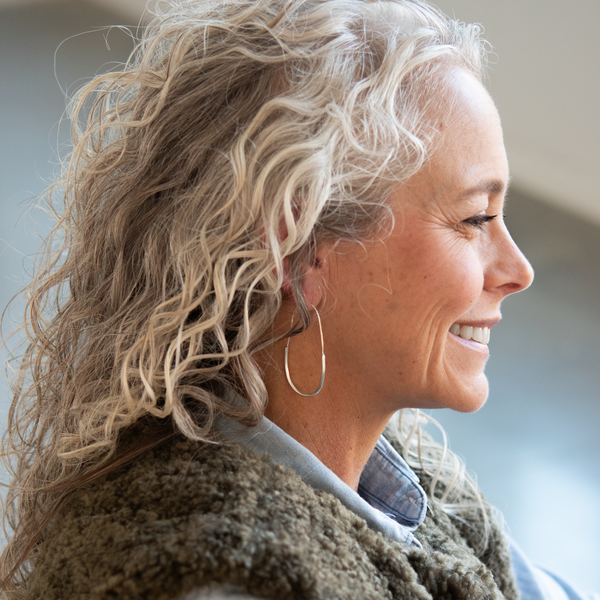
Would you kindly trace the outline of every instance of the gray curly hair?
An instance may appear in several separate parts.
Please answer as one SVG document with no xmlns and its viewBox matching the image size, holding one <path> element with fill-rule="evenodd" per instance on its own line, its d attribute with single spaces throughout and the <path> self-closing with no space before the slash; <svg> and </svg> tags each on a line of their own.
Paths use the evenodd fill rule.
<svg viewBox="0 0 600 600">
<path fill-rule="evenodd" d="M 422 168 L 436 141 L 435 125 L 427 117 L 438 93 L 446 93 L 441 71 L 455 65 L 482 77 L 486 51 L 477 26 L 456 23 L 422 0 L 177 0 L 158 11 L 124 70 L 99 76 L 73 99 L 74 148 L 60 180 L 49 190 L 50 201 L 60 198 L 56 226 L 29 290 L 25 327 L 29 341 L 22 355 L 3 456 L 17 458 L 8 503 L 13 503 L 16 534 L 3 554 L 16 560 L 42 532 L 59 496 L 114 454 L 120 433 L 146 416 L 170 418 L 176 430 L 193 439 L 210 440 L 214 415 L 221 413 L 250 424 L 261 418 L 267 392 L 252 354 L 274 341 L 271 327 L 285 292 L 293 295 L 305 328 L 310 315 L 302 294 L 302 276 L 319 244 L 333 240 L 361 240 L 387 231 L 393 219 L 387 202 L 392 190 Z M 283 259 L 289 261 L 291 290 L 283 290 Z"/>
</svg>

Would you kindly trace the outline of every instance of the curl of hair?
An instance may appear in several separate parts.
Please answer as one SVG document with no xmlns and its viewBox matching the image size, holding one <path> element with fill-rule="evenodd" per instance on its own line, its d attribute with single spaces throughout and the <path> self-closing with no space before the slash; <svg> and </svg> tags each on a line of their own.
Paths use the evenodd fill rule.
<svg viewBox="0 0 600 600">
<path fill-rule="evenodd" d="M 218 412 L 251 425 L 261 417 L 267 394 L 252 353 L 273 342 L 271 325 L 282 300 L 282 260 L 288 258 L 294 296 L 304 328 L 310 322 L 302 293 L 302 276 L 316 247 L 326 241 L 363 239 L 386 232 L 392 220 L 387 201 L 392 190 L 422 168 L 435 142 L 435 128 L 428 118 L 428 108 L 445 89 L 441 72 L 451 66 L 463 67 L 481 78 L 486 51 L 477 27 L 453 22 L 422 0 L 174 0 L 158 11 L 124 70 L 99 76 L 77 94 L 72 103 L 73 150 L 47 197 L 56 207 L 57 222 L 28 291 L 24 330 L 28 338 L 21 357 L 3 453 L 14 475 L 7 499 L 14 534 L 2 556 L 2 574 L 7 597 L 20 597 L 38 544 L 57 505 L 71 489 L 97 475 L 115 457 L 120 434 L 141 421 L 168 423 L 168 429 L 198 440 L 212 441 L 212 423 Z"/>
<path fill-rule="evenodd" d="M 444 429 L 433 417 L 416 409 L 406 409 L 398 412 L 389 422 L 386 431 L 390 439 L 397 441 L 401 447 L 403 458 L 420 476 L 431 502 L 448 515 L 460 529 L 467 531 L 467 536 L 473 544 L 473 549 L 478 557 L 495 554 L 497 540 L 495 536 L 501 536 L 504 523 L 502 514 L 490 505 L 479 489 L 475 479 L 469 474 L 463 460 L 449 449 L 446 435 Z M 442 444 L 438 443 L 426 429 L 427 425 L 433 425 L 442 436 Z M 493 520 L 497 526 L 492 526 Z"/>
</svg>

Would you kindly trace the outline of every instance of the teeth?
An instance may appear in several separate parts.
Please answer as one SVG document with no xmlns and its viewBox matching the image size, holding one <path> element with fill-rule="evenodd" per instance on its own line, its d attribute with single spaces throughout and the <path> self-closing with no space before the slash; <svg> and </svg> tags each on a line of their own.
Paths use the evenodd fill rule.
<svg viewBox="0 0 600 600">
<path fill-rule="evenodd" d="M 466 340 L 470 340 L 472 337 L 473 331 L 473 327 L 471 326 L 461 326 L 460 331 L 460 337 Z"/>
<path fill-rule="evenodd" d="M 490 328 L 484 327 L 483 330 L 483 343 L 487 345 L 489 343 L 490 339 Z"/>
<path fill-rule="evenodd" d="M 487 345 L 490 340 L 490 328 L 486 327 L 476 327 L 464 325 L 462 326 L 456 323 L 454 323 L 450 328 L 450 333 L 457 335 L 466 340 L 472 340 Z"/>
</svg>

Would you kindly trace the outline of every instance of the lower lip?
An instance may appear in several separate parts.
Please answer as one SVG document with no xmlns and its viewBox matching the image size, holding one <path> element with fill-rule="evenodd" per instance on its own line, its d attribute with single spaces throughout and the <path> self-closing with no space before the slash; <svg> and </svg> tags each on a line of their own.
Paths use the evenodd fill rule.
<svg viewBox="0 0 600 600">
<path fill-rule="evenodd" d="M 472 340 L 466 340 L 463 338 L 450 332 L 448 332 L 449 335 L 463 345 L 473 350 L 478 352 L 483 355 L 489 356 L 489 349 L 487 344 L 483 344 Z"/>
</svg>

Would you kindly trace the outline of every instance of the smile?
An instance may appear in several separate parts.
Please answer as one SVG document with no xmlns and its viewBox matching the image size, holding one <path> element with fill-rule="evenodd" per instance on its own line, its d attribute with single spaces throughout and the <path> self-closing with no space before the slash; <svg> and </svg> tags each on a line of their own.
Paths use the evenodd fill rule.
<svg viewBox="0 0 600 600">
<path fill-rule="evenodd" d="M 490 340 L 490 327 L 476 327 L 457 324 L 459 323 L 454 323 L 450 328 L 449 332 L 466 340 L 471 340 L 487 345 Z"/>
</svg>

